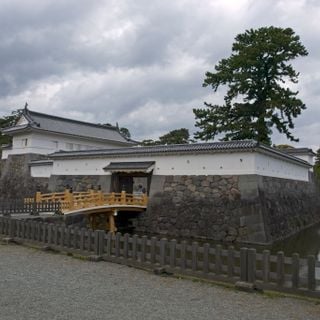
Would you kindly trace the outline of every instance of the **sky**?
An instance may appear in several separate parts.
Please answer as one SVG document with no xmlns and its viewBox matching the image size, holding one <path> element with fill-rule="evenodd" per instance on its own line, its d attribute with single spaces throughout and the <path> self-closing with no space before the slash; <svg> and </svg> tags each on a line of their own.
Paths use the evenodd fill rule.
<svg viewBox="0 0 320 320">
<path fill-rule="evenodd" d="M 312 0 L 166 0 L 0 0 L 0 116 L 8 115 L 28 103 L 31 110 L 89 122 L 118 124 L 129 129 L 133 139 L 154 139 L 174 129 L 188 128 L 191 134 L 197 130 L 192 109 L 202 107 L 204 102 L 223 103 L 223 89 L 215 93 L 209 88 L 202 87 L 206 71 L 214 71 L 214 66 L 223 58 L 230 56 L 232 44 L 236 35 L 248 29 L 267 26 L 290 27 L 298 34 L 310 55 L 299 58 L 292 62 L 296 70 L 300 72 L 299 83 L 291 87 L 299 92 L 299 97 L 308 107 L 295 121 L 294 135 L 300 138 L 300 143 L 293 143 L 275 132 L 272 137 L 273 143 L 284 143 L 299 147 L 310 147 L 316 150 L 320 144 L 320 109 L 318 105 L 320 94 L 320 1 Z"/>
</svg>

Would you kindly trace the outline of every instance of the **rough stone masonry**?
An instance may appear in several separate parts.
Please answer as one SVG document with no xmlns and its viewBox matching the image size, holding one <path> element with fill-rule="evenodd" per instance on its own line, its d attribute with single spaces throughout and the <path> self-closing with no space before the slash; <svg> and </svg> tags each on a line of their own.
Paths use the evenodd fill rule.
<svg viewBox="0 0 320 320">
<path fill-rule="evenodd" d="M 245 175 L 241 176 L 173 176 L 153 177 L 151 188 L 154 186 L 147 211 L 141 215 L 136 222 L 136 230 L 144 233 L 148 232 L 176 237 L 190 237 L 216 240 L 221 241 L 244 241 L 260 243 L 268 243 L 284 238 L 320 221 L 320 202 L 319 191 L 313 183 L 252 175 Z"/>
</svg>

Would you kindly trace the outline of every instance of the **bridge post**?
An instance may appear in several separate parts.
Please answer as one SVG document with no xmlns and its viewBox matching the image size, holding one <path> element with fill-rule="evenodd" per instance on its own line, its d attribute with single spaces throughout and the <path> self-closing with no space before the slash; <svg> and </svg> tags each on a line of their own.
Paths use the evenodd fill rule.
<svg viewBox="0 0 320 320">
<path fill-rule="evenodd" d="M 104 196 L 103 198 L 103 191 L 102 193 L 101 188 L 97 191 L 98 195 L 98 203 L 99 205 L 103 205 L 104 199 L 103 200 Z"/>
<path fill-rule="evenodd" d="M 36 203 L 41 202 L 41 192 L 39 191 L 37 191 L 35 195 L 35 201 Z"/>
<path fill-rule="evenodd" d="M 142 204 L 143 206 L 147 206 L 148 198 L 147 194 L 145 192 L 143 195 L 142 201 L 143 203 Z"/>
<path fill-rule="evenodd" d="M 115 209 L 114 212 L 110 215 L 109 216 L 109 232 L 114 233 L 115 233 L 117 229 L 116 230 L 114 215 L 117 211 Z"/>
<path fill-rule="evenodd" d="M 110 205 L 115 204 L 115 194 L 113 191 L 110 195 L 110 204 L 109 202 Z"/>
<path fill-rule="evenodd" d="M 126 191 L 121 191 L 121 204 L 126 204 Z"/>
<path fill-rule="evenodd" d="M 65 200 L 67 204 L 69 210 L 72 210 L 74 207 L 73 196 L 72 189 L 65 189 Z"/>
</svg>

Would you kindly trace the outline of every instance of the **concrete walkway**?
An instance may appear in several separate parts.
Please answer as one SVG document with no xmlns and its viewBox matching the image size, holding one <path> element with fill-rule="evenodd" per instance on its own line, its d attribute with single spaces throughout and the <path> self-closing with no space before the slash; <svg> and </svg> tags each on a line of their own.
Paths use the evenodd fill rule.
<svg viewBox="0 0 320 320">
<path fill-rule="evenodd" d="M 101 319 L 131 319 L 154 319 L 165 320 L 224 319 L 228 320 L 239 319 L 266 319 L 271 320 L 292 319 L 320 319 L 320 305 L 312 302 L 287 298 L 272 298 L 257 294 L 249 294 L 204 283 L 195 282 L 167 277 L 161 277 L 136 269 L 105 262 L 92 262 L 84 261 L 58 254 L 47 253 L 20 246 L 10 245 L 0 245 L 0 320 L 41 319 L 41 320 L 68 319 L 84 319 L 88 320 Z"/>
</svg>

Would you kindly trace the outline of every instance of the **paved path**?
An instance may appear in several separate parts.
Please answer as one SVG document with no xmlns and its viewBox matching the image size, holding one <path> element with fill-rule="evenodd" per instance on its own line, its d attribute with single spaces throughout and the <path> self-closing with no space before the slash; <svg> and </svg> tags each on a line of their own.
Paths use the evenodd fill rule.
<svg viewBox="0 0 320 320">
<path fill-rule="evenodd" d="M 293 319 L 320 319 L 320 305 L 311 302 L 286 298 L 271 298 L 256 294 L 245 293 L 201 283 L 167 277 L 161 277 L 136 269 L 104 262 L 99 263 L 84 261 L 58 254 L 47 253 L 20 246 L 10 245 L 0 245 L 0 320 L 36 319 L 43 320 L 65 319 L 67 320 L 78 319 L 92 320 L 97 319 L 129 320 L 140 319 L 178 320 L 211 319 L 227 320 L 240 319 L 266 319 L 270 320 Z"/>
</svg>

